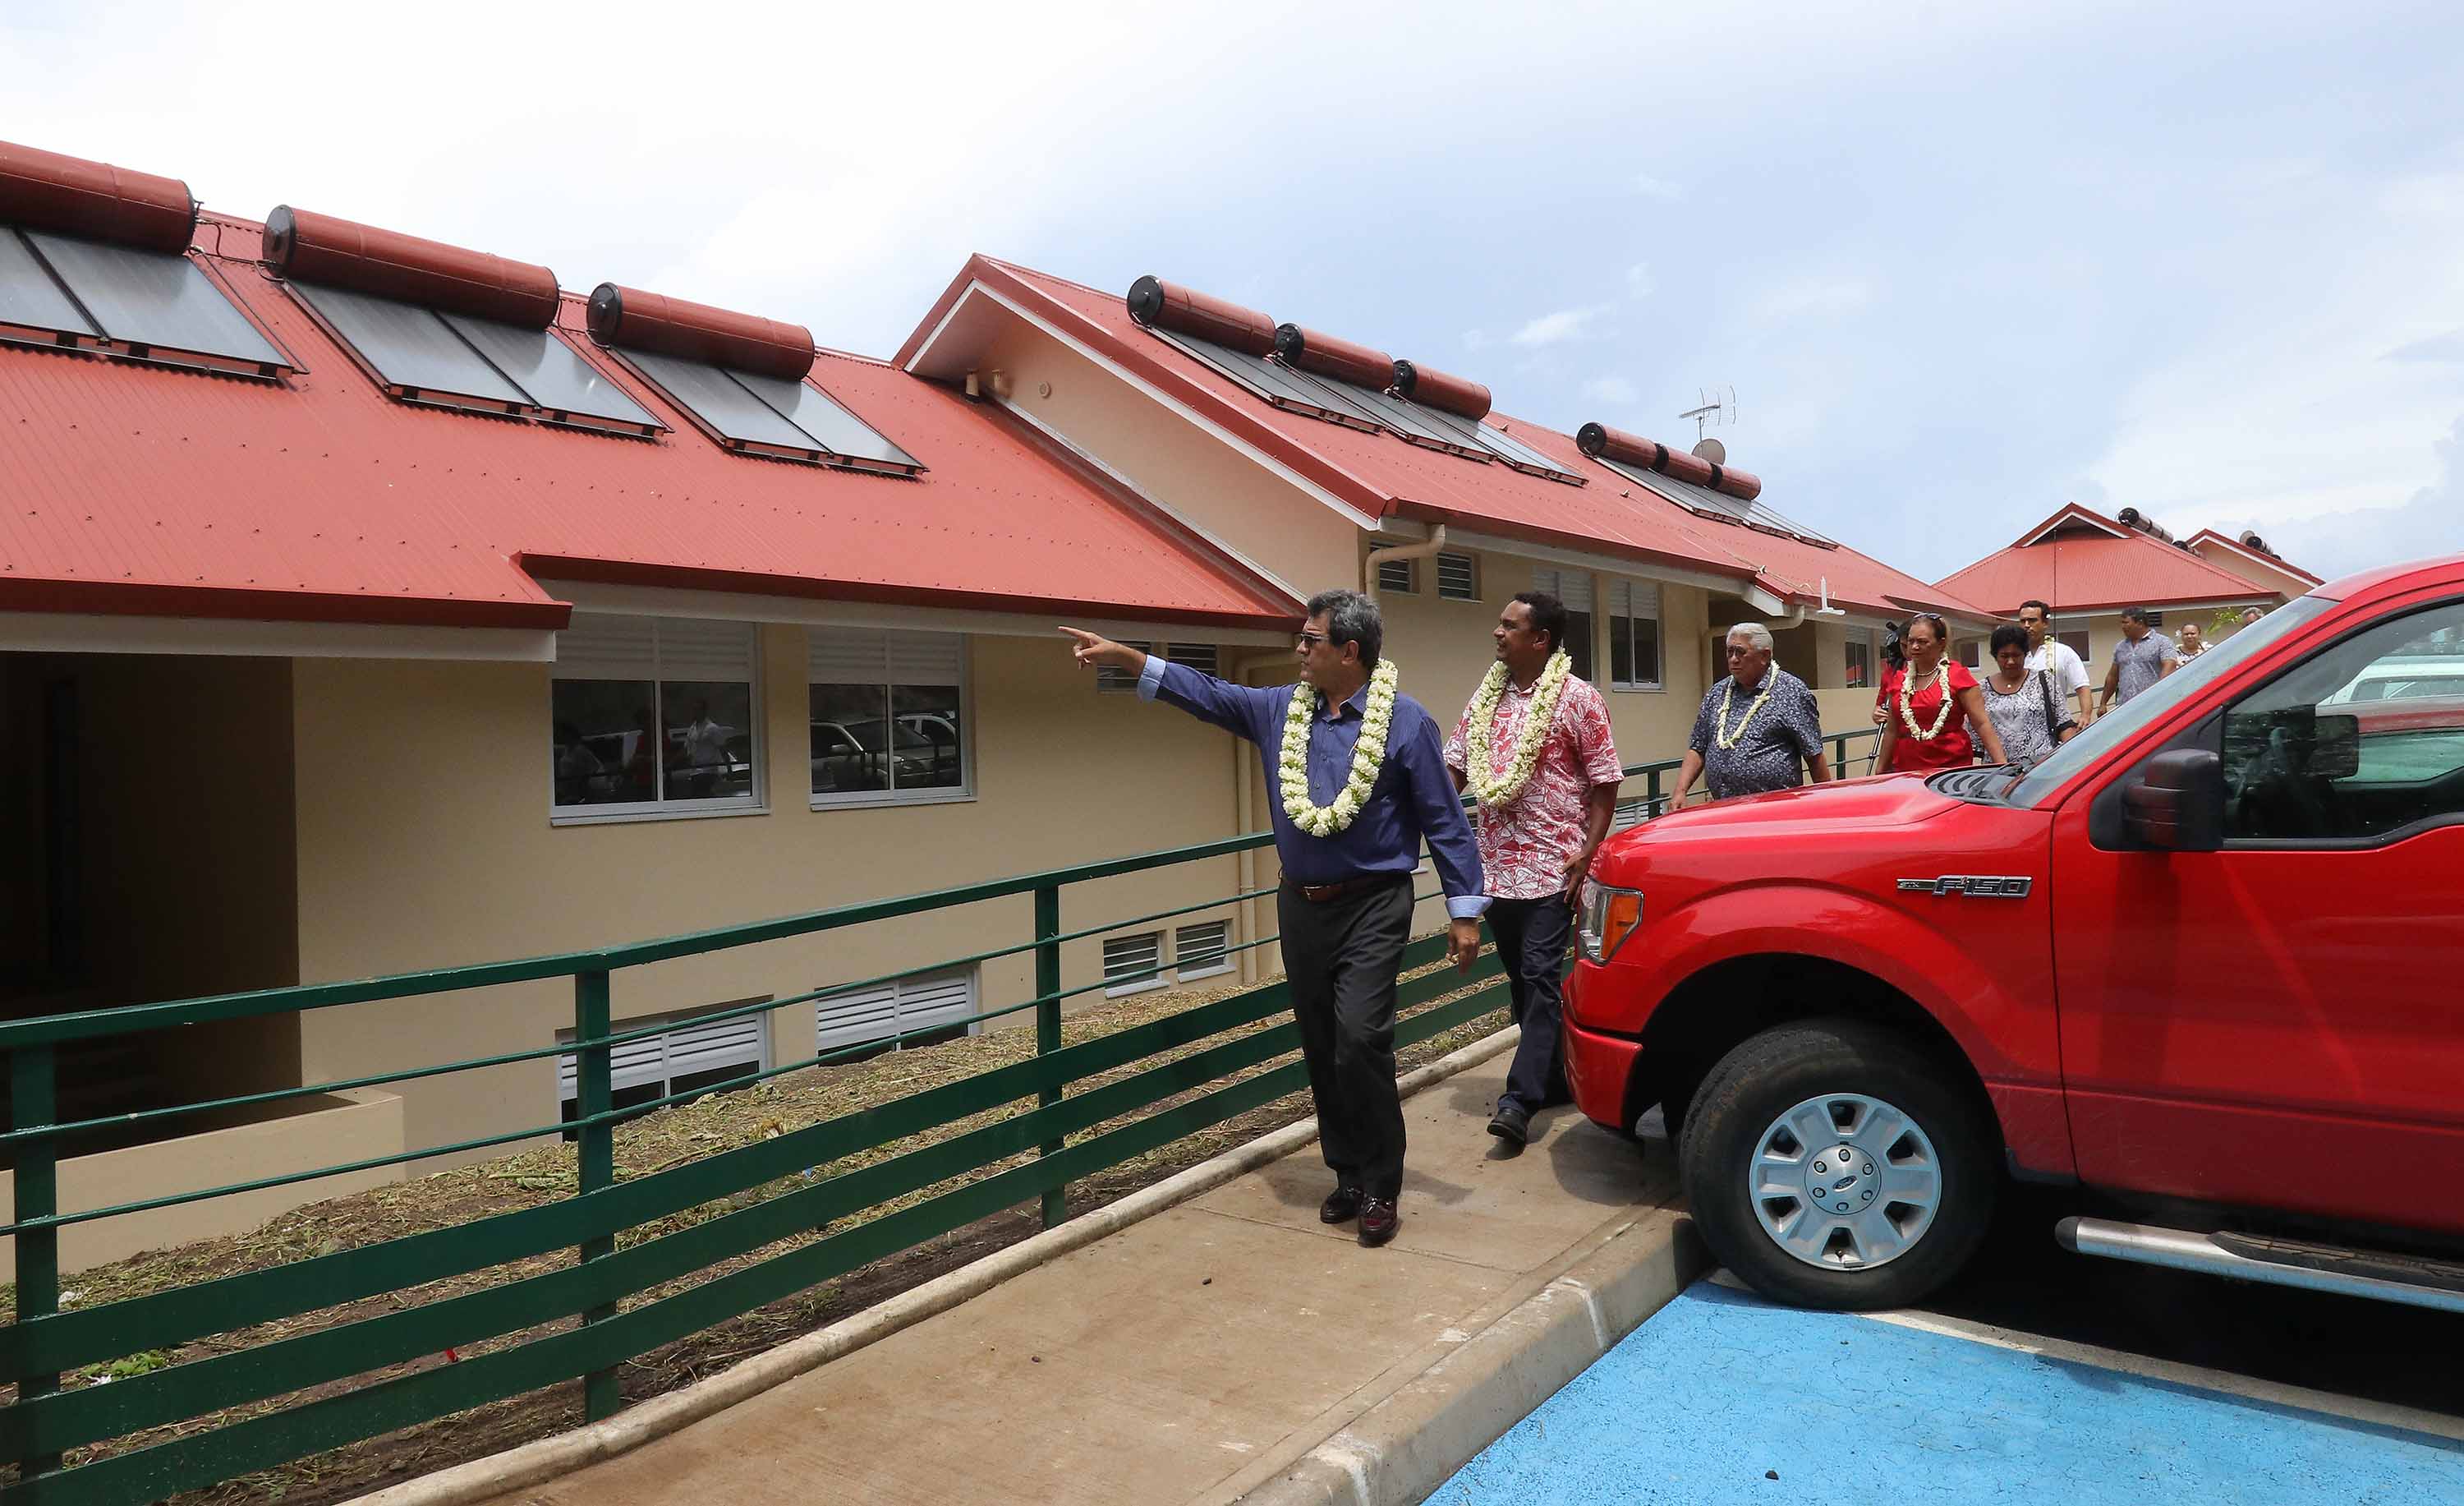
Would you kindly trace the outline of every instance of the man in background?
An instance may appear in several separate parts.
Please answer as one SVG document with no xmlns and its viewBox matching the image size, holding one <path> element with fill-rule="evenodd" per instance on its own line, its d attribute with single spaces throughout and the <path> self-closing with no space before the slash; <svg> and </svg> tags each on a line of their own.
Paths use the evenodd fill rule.
<svg viewBox="0 0 2464 1506">
<path fill-rule="evenodd" d="M 2052 635 L 2049 605 L 2039 599 L 2022 603 L 2016 619 L 2029 634 L 2030 646 L 2024 667 L 2028 673 L 2046 672 L 2059 698 L 2076 702 L 2078 723 L 2083 727 L 2094 718 L 2090 703 L 2090 677 L 2079 653 Z"/>
<path fill-rule="evenodd" d="M 2171 639 L 2152 630 L 2147 608 L 2132 606 L 2122 613 L 2123 639 L 2115 645 L 2099 706 L 2100 715 L 2110 705 L 2126 703 L 2178 667 L 2180 655 Z"/>
</svg>

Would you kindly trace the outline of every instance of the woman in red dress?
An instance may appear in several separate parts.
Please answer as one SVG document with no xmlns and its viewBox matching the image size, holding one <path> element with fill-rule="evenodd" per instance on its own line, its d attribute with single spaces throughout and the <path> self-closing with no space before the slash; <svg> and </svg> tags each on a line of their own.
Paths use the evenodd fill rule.
<svg viewBox="0 0 2464 1506">
<path fill-rule="evenodd" d="M 1989 764 L 2005 764 L 2006 756 L 1984 702 L 1980 684 L 1965 667 L 1947 660 L 1947 628 L 1941 616 L 1918 613 L 1902 631 L 1907 665 L 1887 675 L 1881 691 L 1885 715 L 1875 767 L 1898 771 L 1927 772 L 1971 764 L 1980 745 Z"/>
</svg>

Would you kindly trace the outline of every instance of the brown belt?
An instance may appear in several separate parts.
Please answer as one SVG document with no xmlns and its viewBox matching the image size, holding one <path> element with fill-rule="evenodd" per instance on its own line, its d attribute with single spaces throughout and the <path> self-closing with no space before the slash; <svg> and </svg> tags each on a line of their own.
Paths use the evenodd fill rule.
<svg viewBox="0 0 2464 1506">
<path fill-rule="evenodd" d="M 1401 875 L 1383 875 L 1358 877 L 1319 885 L 1311 885 L 1287 880 L 1286 887 L 1299 894 L 1303 898 L 1314 902 L 1326 902 L 1383 885 L 1388 885 L 1408 877 Z"/>
</svg>

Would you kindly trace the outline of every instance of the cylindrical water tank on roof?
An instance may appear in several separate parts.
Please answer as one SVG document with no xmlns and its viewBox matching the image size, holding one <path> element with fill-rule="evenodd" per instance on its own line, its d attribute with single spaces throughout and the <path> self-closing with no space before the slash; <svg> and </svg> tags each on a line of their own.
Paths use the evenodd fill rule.
<svg viewBox="0 0 2464 1506">
<path fill-rule="evenodd" d="M 1575 436 L 1578 449 L 1587 455 L 1657 471 L 1665 465 L 1666 446 L 1609 428 L 1596 422 L 1588 422 L 1581 426 Z"/>
<path fill-rule="evenodd" d="M 284 206 L 267 215 L 263 259 L 278 277 L 376 295 L 422 306 L 532 328 L 544 328 L 555 321 L 560 300 L 556 276 L 547 268 Z"/>
<path fill-rule="evenodd" d="M 0 223 L 165 252 L 184 252 L 190 243 L 196 222 L 196 205 L 181 181 L 9 143 L 0 143 Z"/>
<path fill-rule="evenodd" d="M 1392 378 L 1395 389 L 1410 400 L 1476 421 L 1491 410 L 1491 393 L 1484 385 L 1398 359 L 1394 363 Z"/>
<path fill-rule="evenodd" d="M 809 372 L 816 349 L 809 331 L 801 326 L 603 282 L 593 291 L 588 307 L 588 328 L 602 343 L 699 361 L 755 374 L 800 380 Z"/>
<path fill-rule="evenodd" d="M 1302 370 L 1382 391 L 1394 381 L 1394 358 L 1371 347 L 1285 323 L 1275 329 L 1275 350 L 1285 363 Z"/>
<path fill-rule="evenodd" d="M 1139 324 L 1170 330 L 1255 356 L 1271 354 L 1275 344 L 1275 322 L 1263 313 L 1148 276 L 1136 279 L 1127 296 L 1127 308 Z"/>
</svg>

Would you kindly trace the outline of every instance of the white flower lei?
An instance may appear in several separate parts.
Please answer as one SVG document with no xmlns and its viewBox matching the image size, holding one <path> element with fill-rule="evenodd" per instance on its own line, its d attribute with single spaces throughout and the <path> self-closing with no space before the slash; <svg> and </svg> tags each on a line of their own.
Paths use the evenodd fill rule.
<svg viewBox="0 0 2464 1506">
<path fill-rule="evenodd" d="M 1727 728 L 1726 720 L 1731 702 L 1734 687 L 1733 675 L 1727 680 L 1715 720 L 1715 745 L 1722 750 L 1733 749 L 1746 732 L 1755 715 L 1770 698 L 1776 671 L 1767 667 L 1761 689 L 1743 719 L 1732 732 Z"/>
<path fill-rule="evenodd" d="M 1503 807 L 1517 797 L 1534 773 L 1564 684 L 1571 671 L 1571 655 L 1561 651 L 1551 655 L 1535 683 L 1532 701 L 1518 737 L 1511 764 L 1504 775 L 1493 775 L 1490 739 L 1493 720 L 1509 675 L 1503 661 L 1493 663 L 1467 710 L 1466 749 L 1467 781 L 1481 807 Z"/>
<path fill-rule="evenodd" d="M 1304 681 L 1294 686 L 1280 750 L 1280 789 L 1286 813 L 1300 830 L 1324 838 L 1345 831 L 1358 815 L 1382 766 L 1398 675 L 1394 663 L 1381 659 L 1370 678 L 1368 699 L 1347 783 L 1331 805 L 1320 808 L 1311 802 L 1308 786 L 1307 752 L 1310 727 L 1319 699 L 1315 688 Z"/>
<path fill-rule="evenodd" d="M 1912 674 L 1903 675 L 1903 686 L 1899 698 L 1899 710 L 1903 726 L 1912 737 L 1920 741 L 1931 741 L 1941 734 L 1948 720 L 1953 699 L 1947 682 L 1947 660 L 1938 661 L 1931 683 L 1941 686 L 1942 699 L 1930 728 L 1919 730 L 1912 713 L 1912 703 L 1916 678 Z"/>
</svg>

